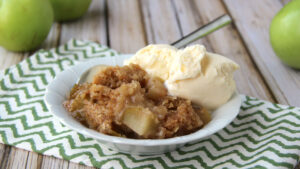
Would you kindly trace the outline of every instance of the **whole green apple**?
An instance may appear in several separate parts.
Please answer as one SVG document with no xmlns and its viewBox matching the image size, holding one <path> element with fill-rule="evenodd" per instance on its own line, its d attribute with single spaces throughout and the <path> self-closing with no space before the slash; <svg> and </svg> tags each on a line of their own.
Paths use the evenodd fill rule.
<svg viewBox="0 0 300 169">
<path fill-rule="evenodd" d="M 85 14 L 85 13 L 89 7 L 91 0 L 51 0 L 54 12 L 55 20 L 60 22 L 63 21 L 68 21 L 77 19 Z"/>
<path fill-rule="evenodd" d="M 35 49 L 44 41 L 48 34 L 52 25 L 53 21 L 53 12 L 51 4 L 48 0 L 0 0 L 0 45 L 9 50 L 18 52 L 25 51 L 29 51 Z"/>
<path fill-rule="evenodd" d="M 283 7 L 276 15 L 273 19 L 271 23 L 270 30 L 270 38 L 271 44 L 275 52 L 280 59 L 286 64 L 294 68 L 300 69 L 300 0 L 293 0 Z"/>
</svg>

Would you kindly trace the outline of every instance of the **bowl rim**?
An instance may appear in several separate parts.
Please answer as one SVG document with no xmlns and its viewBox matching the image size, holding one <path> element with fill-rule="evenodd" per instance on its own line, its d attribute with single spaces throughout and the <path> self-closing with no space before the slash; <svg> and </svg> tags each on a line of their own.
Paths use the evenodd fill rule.
<svg viewBox="0 0 300 169">
<path fill-rule="evenodd" d="M 222 126 L 211 126 L 216 128 L 208 130 L 204 130 L 210 123 L 205 126 L 197 131 L 190 134 L 171 138 L 163 139 L 137 139 L 125 138 L 103 134 L 95 130 L 89 128 L 81 124 L 70 115 L 70 113 L 65 110 L 62 103 L 58 106 L 54 104 L 52 99 L 53 95 L 61 96 L 61 94 L 57 94 L 56 91 L 53 91 L 53 86 L 58 85 L 62 82 L 56 79 L 58 79 L 62 76 L 68 75 L 68 73 L 72 73 L 74 69 L 83 69 L 82 72 L 88 68 L 97 64 L 101 64 L 101 61 L 106 58 L 97 58 L 95 59 L 91 59 L 87 61 L 82 62 L 70 67 L 63 71 L 59 73 L 47 87 L 44 98 L 46 104 L 52 114 L 56 118 L 65 125 L 75 131 L 82 134 L 93 138 L 97 140 L 112 143 L 124 145 L 145 146 L 159 146 L 166 145 L 183 144 L 199 140 L 209 136 L 219 131 L 224 128 L 235 119 L 238 114 L 240 110 L 241 102 L 241 97 L 236 90 L 234 93 L 227 103 L 226 103 L 212 112 L 222 111 L 224 107 L 230 103 L 234 103 L 236 107 L 235 111 L 231 115 L 229 119 L 228 117 Z M 118 55 L 123 57 L 128 58 L 131 54 L 127 54 L 123 55 Z M 112 65 L 117 65 L 115 61 L 111 61 Z M 76 126 L 73 125 L 75 120 L 77 121 Z M 57 111 L 58 107 L 62 112 Z M 68 90 L 65 96 L 66 97 Z M 87 65 L 89 66 L 82 66 Z"/>
</svg>

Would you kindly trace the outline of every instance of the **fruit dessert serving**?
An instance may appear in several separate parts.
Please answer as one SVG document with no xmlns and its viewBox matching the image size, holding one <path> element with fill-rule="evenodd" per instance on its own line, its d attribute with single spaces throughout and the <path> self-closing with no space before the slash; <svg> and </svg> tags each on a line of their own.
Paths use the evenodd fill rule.
<svg viewBox="0 0 300 169">
<path fill-rule="evenodd" d="M 203 107 L 193 107 L 190 100 L 185 99 L 174 96 L 167 95 L 167 90 L 164 85 L 162 80 L 156 77 L 151 76 L 137 65 L 131 63 L 129 66 L 119 67 L 108 67 L 104 69 L 95 76 L 92 83 L 76 84 L 71 91 L 69 98 L 64 104 L 65 108 L 78 120 L 88 127 L 105 134 L 123 137 L 145 139 L 161 139 L 184 135 L 188 134 L 197 130 L 210 121 L 210 115 Z"/>
<path fill-rule="evenodd" d="M 68 99 L 63 103 L 65 108 L 70 112 L 72 116 L 88 127 L 108 135 L 138 139 L 162 139 L 175 137 L 189 134 L 198 130 L 205 126 L 211 119 L 210 111 L 216 109 L 228 101 L 236 90 L 235 82 L 233 79 L 233 72 L 240 67 L 232 61 L 220 55 L 207 52 L 204 46 L 200 45 L 194 45 L 180 50 L 168 45 L 150 45 L 141 49 L 132 57 L 124 62 L 125 66 L 121 67 L 117 66 L 102 66 L 95 72 L 91 73 L 92 75 L 89 80 L 81 84 L 75 84 L 69 95 Z"/>
</svg>

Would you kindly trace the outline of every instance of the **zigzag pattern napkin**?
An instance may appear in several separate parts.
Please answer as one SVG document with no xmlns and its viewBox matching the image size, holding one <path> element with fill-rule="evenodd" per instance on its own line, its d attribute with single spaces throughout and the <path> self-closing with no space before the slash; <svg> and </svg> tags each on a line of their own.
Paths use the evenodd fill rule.
<svg viewBox="0 0 300 169">
<path fill-rule="evenodd" d="M 93 42 L 72 40 L 66 44 L 50 51 L 40 51 L 18 64 L 0 73 L 0 142 L 6 144 L 47 155 L 53 156 L 81 164 L 103 168 L 218 168 L 293 168 L 299 159 L 300 149 L 300 108 L 280 105 L 245 96 L 239 115 L 231 124 L 219 132 L 201 141 L 187 145 L 173 152 L 152 156 L 139 156 L 120 153 L 106 148 L 93 139 L 71 130 L 56 120 L 48 110 L 43 99 L 46 87 L 58 73 L 78 62 L 97 57 L 118 57 L 115 51 Z"/>
</svg>

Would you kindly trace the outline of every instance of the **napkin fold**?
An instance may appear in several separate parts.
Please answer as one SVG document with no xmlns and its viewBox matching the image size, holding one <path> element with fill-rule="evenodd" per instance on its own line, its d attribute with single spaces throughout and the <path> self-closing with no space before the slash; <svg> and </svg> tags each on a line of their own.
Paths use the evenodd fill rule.
<svg viewBox="0 0 300 169">
<path fill-rule="evenodd" d="M 299 160 L 300 150 L 300 108 L 276 104 L 243 95 L 242 107 L 239 114 L 233 122 L 222 130 L 215 134 L 200 141 L 188 144 L 178 150 L 160 155 L 148 156 L 142 156 L 120 153 L 107 148 L 91 138 L 87 137 L 68 128 L 55 119 L 47 107 L 44 100 L 45 89 L 58 73 L 79 62 L 98 57 L 118 57 L 116 51 L 96 43 L 88 41 L 71 40 L 66 44 L 48 51 L 42 50 L 18 64 L 0 72 L 0 142 L 5 144 L 51 156 L 90 166 L 104 168 L 218 168 L 294 168 Z"/>
</svg>

